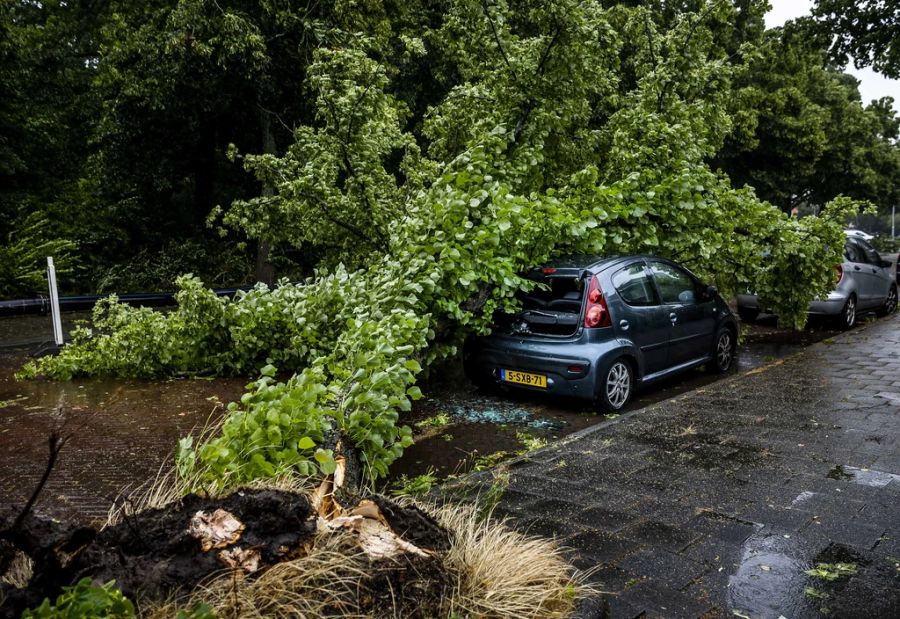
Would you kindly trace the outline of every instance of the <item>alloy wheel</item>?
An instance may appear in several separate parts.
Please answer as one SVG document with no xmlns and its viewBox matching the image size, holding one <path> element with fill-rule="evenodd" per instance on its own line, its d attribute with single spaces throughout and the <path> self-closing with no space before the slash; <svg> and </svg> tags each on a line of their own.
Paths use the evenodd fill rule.
<svg viewBox="0 0 900 619">
<path fill-rule="evenodd" d="M 607 375 L 606 386 L 606 394 L 608 402 L 613 409 L 619 409 L 626 403 L 630 395 L 631 389 L 631 373 L 629 368 L 624 361 L 616 361 L 611 367 Z"/>
<path fill-rule="evenodd" d="M 851 296 L 846 303 L 844 315 L 846 328 L 852 327 L 855 323 L 856 317 L 856 306 L 855 299 Z"/>
<path fill-rule="evenodd" d="M 897 295 L 897 288 L 892 287 L 889 292 L 888 296 L 885 302 L 884 311 L 885 315 L 890 315 L 896 310 L 898 298 Z"/>
<path fill-rule="evenodd" d="M 733 356 L 733 350 L 731 334 L 728 330 L 722 332 L 718 340 L 716 352 L 716 359 L 719 370 L 724 372 L 730 368 Z"/>
</svg>

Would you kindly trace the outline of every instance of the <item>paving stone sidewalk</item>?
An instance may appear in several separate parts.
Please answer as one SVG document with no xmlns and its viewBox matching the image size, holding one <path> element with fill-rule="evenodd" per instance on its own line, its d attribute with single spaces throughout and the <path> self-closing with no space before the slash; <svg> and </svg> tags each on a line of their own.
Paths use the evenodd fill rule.
<svg viewBox="0 0 900 619">
<path fill-rule="evenodd" d="M 897 314 L 813 346 L 785 360 L 629 414 L 584 431 L 510 464 L 509 485 L 495 513 L 512 517 L 517 528 L 558 539 L 571 550 L 577 567 L 595 570 L 592 578 L 609 592 L 581 609 L 582 616 L 640 617 L 900 617 L 900 318 Z M 817 564 L 850 563 L 849 573 L 830 580 L 804 573 Z M 487 484 L 497 471 L 474 476 L 468 483 Z"/>
</svg>

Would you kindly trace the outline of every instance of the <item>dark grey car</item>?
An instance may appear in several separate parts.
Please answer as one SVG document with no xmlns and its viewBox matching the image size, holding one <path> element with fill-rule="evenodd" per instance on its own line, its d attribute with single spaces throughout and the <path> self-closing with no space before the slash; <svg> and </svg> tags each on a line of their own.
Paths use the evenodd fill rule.
<svg viewBox="0 0 900 619">
<path fill-rule="evenodd" d="M 536 268 L 526 275 L 539 285 L 521 298 L 523 310 L 516 315 L 501 317 L 490 336 L 469 339 L 463 352 L 467 376 L 480 386 L 500 384 L 515 388 L 575 397 L 593 402 L 602 411 L 618 411 L 629 401 L 636 387 L 703 364 L 715 371 L 725 371 L 732 365 L 737 337 L 737 322 L 714 287 L 706 286 L 687 270 L 669 260 L 652 256 L 620 256 L 612 257 L 573 257 Z"/>
</svg>

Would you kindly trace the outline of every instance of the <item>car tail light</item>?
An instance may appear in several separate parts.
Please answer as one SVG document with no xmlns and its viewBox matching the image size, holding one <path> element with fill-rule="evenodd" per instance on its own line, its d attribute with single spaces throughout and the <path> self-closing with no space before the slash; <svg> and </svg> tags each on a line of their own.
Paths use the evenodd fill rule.
<svg viewBox="0 0 900 619">
<path fill-rule="evenodd" d="M 611 319 L 605 298 L 599 284 L 597 277 L 593 276 L 590 282 L 588 292 L 587 306 L 585 311 L 584 326 L 588 328 L 606 327 L 611 326 Z"/>
<path fill-rule="evenodd" d="M 547 274 L 551 274 L 556 273 L 557 269 L 548 267 L 549 268 L 544 268 L 542 269 L 542 273 Z"/>
<path fill-rule="evenodd" d="M 842 265 L 836 265 L 836 268 L 835 266 L 837 276 L 836 279 L 836 284 L 841 282 L 840 281 L 842 280 L 843 276 L 843 269 Z"/>
</svg>

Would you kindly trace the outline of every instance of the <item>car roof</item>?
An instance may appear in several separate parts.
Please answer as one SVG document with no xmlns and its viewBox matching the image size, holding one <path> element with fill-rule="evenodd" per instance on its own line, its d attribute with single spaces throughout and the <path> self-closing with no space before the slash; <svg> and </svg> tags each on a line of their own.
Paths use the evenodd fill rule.
<svg viewBox="0 0 900 619">
<path fill-rule="evenodd" d="M 863 231 L 858 229 L 845 229 L 844 232 L 845 235 L 863 239 L 868 241 L 874 238 L 874 236 Z"/>
<path fill-rule="evenodd" d="M 627 261 L 641 259 L 670 261 L 664 258 L 658 256 L 639 254 L 630 254 L 628 255 L 611 255 L 607 256 L 597 255 L 571 255 L 555 258 L 548 261 L 542 266 L 545 268 L 553 268 L 563 270 L 588 270 L 597 272 Z"/>
</svg>

